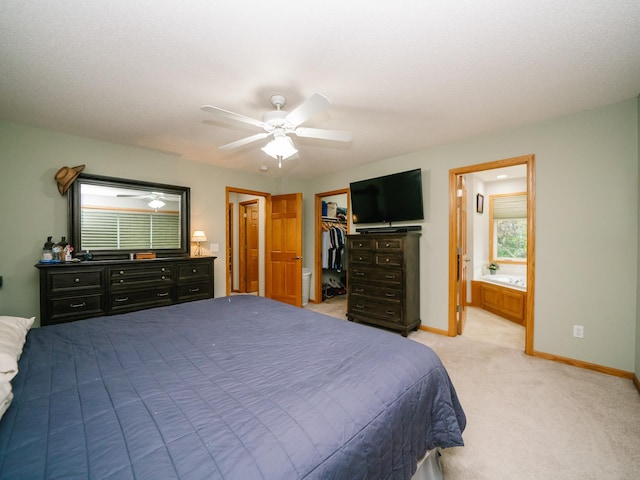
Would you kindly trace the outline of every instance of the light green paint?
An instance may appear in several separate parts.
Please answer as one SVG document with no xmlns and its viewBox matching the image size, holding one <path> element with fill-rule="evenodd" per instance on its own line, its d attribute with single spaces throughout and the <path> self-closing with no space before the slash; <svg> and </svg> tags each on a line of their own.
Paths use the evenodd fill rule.
<svg viewBox="0 0 640 480">
<path fill-rule="evenodd" d="M 192 227 L 205 230 L 211 243 L 218 243 L 224 253 L 225 185 L 274 193 L 304 192 L 304 252 L 314 253 L 313 237 L 314 193 L 348 187 L 350 181 L 415 168 L 423 169 L 425 212 L 421 242 L 421 316 L 423 324 L 444 330 L 447 326 L 448 169 L 533 153 L 536 157 L 536 255 L 535 350 L 629 371 L 639 371 L 640 329 L 638 270 L 640 209 L 638 198 L 638 103 L 636 99 L 536 124 L 472 138 L 320 177 L 309 181 L 272 180 L 256 175 L 248 175 L 151 151 L 112 144 L 0 122 L 0 150 L 2 170 L 0 200 L 4 207 L 0 212 L 0 275 L 4 275 L 5 285 L 0 291 L 0 313 L 14 315 L 38 315 L 37 261 L 46 235 L 66 235 L 67 200 L 58 194 L 53 177 L 59 166 L 87 164 L 85 172 L 191 186 L 192 198 Z M 216 262 L 216 297 L 224 294 L 224 261 Z M 572 338 L 572 324 L 584 325 L 585 339 Z"/>
</svg>

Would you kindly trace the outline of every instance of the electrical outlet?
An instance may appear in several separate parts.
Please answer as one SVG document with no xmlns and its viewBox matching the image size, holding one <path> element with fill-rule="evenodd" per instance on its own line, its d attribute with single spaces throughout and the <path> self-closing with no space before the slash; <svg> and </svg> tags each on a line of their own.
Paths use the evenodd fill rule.
<svg viewBox="0 0 640 480">
<path fill-rule="evenodd" d="M 219 250 L 219 244 L 217 243 L 211 243 L 210 246 L 210 251 L 213 252 L 218 252 Z"/>
<path fill-rule="evenodd" d="M 577 338 L 583 338 L 584 334 L 584 327 L 581 325 L 574 325 L 573 328 L 573 336 Z"/>
</svg>

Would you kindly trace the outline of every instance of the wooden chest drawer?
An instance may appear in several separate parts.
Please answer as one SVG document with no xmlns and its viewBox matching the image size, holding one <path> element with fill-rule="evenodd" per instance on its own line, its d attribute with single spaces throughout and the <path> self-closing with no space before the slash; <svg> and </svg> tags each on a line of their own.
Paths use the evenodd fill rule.
<svg viewBox="0 0 640 480">
<path fill-rule="evenodd" d="M 374 247 L 376 250 L 395 251 L 403 251 L 403 238 L 377 238 L 374 242 Z"/>
<path fill-rule="evenodd" d="M 198 263 L 192 262 L 191 264 L 181 265 L 178 268 L 178 282 L 193 281 L 201 281 L 206 280 L 210 278 L 211 272 L 211 263 L 206 262 L 202 262 Z"/>
<path fill-rule="evenodd" d="M 403 324 L 403 305 L 399 303 L 387 302 L 375 302 L 368 299 L 365 300 L 354 297 L 350 300 L 349 309 L 350 313 L 356 314 L 360 314 L 366 317 L 369 316 L 374 316 L 391 323 Z"/>
<path fill-rule="evenodd" d="M 103 269 L 82 269 L 84 270 L 63 271 L 65 270 L 48 272 L 48 280 L 51 294 L 65 294 L 79 292 L 86 290 L 99 289 L 103 287 Z"/>
<path fill-rule="evenodd" d="M 111 310 L 113 312 L 130 309 L 134 307 L 147 306 L 162 306 L 174 303 L 171 293 L 171 287 L 161 287 L 157 288 L 140 290 L 129 290 L 125 292 L 113 294 L 111 296 Z"/>
<path fill-rule="evenodd" d="M 42 325 L 61 323 L 73 320 L 97 316 L 106 314 L 105 312 L 102 294 L 95 294 L 91 295 L 74 296 L 58 298 L 50 300 L 50 319 L 43 319 Z"/>
<path fill-rule="evenodd" d="M 372 252 L 364 250 L 355 250 L 350 252 L 350 264 L 366 265 L 370 265 L 372 262 L 373 256 Z"/>
<path fill-rule="evenodd" d="M 369 238 L 348 238 L 347 248 L 350 250 L 358 249 L 367 250 L 372 250 L 374 243 L 373 239 Z"/>
<path fill-rule="evenodd" d="M 350 270 L 347 271 L 351 281 L 360 283 L 367 282 L 382 283 L 386 285 L 399 286 L 403 284 L 403 274 L 402 270 L 394 269 L 378 269 L 364 268 L 357 266 L 351 266 Z"/>
<path fill-rule="evenodd" d="M 159 286 L 163 284 L 170 284 L 173 280 L 173 266 L 166 266 L 154 265 L 154 266 L 119 268 L 109 269 L 109 275 L 112 288 L 118 290 L 124 288 L 134 287 Z"/>
<path fill-rule="evenodd" d="M 376 253 L 374 256 L 374 261 L 375 265 L 382 266 L 388 266 L 401 267 L 403 264 L 403 254 L 398 254 Z"/>
<path fill-rule="evenodd" d="M 354 296 L 354 299 L 358 297 L 368 297 L 371 299 L 377 299 L 381 300 L 383 299 L 390 302 L 401 302 L 403 298 L 403 290 L 400 288 L 395 288 L 382 286 L 372 285 L 364 283 L 351 283 L 349 287 L 349 293 Z"/>
<path fill-rule="evenodd" d="M 193 283 L 186 285 L 181 285 L 178 287 L 177 300 L 180 301 L 193 300 L 201 298 L 208 298 L 212 296 L 211 288 L 211 284 L 208 282 L 201 282 L 197 283 Z"/>
</svg>

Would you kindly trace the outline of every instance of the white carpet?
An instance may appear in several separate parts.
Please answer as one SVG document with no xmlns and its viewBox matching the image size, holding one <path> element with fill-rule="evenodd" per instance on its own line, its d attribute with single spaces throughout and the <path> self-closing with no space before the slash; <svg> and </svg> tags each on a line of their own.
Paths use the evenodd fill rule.
<svg viewBox="0 0 640 480">
<path fill-rule="evenodd" d="M 467 417 L 467 427 L 463 435 L 466 446 L 442 450 L 445 480 L 534 480 L 640 479 L 640 396 L 631 381 L 524 355 L 524 328 L 482 310 L 470 308 L 465 333 L 461 336 L 453 338 L 421 331 L 411 333 L 408 338 L 429 345 L 440 356 L 452 379 Z M 344 319 L 344 302 L 336 301 L 310 306 L 314 310 Z"/>
</svg>

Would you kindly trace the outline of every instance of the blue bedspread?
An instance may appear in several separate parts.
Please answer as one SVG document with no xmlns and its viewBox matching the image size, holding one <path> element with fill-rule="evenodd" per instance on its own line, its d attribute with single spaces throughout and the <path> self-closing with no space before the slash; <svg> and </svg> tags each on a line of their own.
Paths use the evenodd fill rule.
<svg viewBox="0 0 640 480">
<path fill-rule="evenodd" d="M 259 297 L 231 296 L 34 329 L 28 335 L 14 383 L 14 402 L 0 422 L 0 478 L 121 479 L 337 479 L 409 479 L 415 470 L 417 461 L 429 448 L 461 446 L 465 418 L 448 375 L 437 356 L 427 347 L 399 335 L 310 312 Z"/>
</svg>

